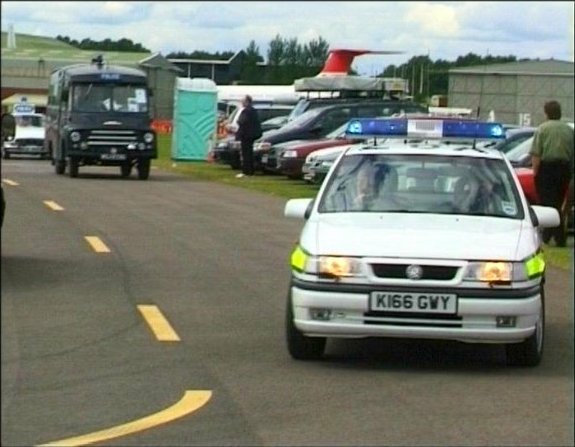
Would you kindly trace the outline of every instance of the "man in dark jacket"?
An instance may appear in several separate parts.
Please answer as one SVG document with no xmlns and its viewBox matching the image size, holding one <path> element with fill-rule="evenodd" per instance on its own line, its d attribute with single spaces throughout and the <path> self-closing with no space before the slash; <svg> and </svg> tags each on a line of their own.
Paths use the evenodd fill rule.
<svg viewBox="0 0 575 447">
<path fill-rule="evenodd" d="M 253 145 L 254 141 L 261 137 L 262 134 L 260 121 L 257 111 L 252 105 L 252 96 L 246 95 L 242 102 L 243 108 L 238 119 L 238 129 L 235 135 L 235 139 L 241 142 L 242 173 L 235 176 L 239 178 L 246 176 L 250 176 L 254 174 L 254 164 Z"/>
</svg>

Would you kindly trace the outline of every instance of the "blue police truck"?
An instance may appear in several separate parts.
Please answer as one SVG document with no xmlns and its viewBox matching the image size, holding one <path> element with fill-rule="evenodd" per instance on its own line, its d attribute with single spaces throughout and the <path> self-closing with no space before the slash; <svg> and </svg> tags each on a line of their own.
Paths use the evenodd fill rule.
<svg viewBox="0 0 575 447">
<path fill-rule="evenodd" d="M 78 177 L 79 167 L 92 165 L 101 166 L 119 166 L 122 177 L 129 177 L 134 166 L 137 170 L 139 179 L 145 180 L 149 177 L 151 160 L 157 158 L 157 140 L 155 132 L 151 128 L 150 103 L 151 91 L 149 87 L 146 73 L 137 69 L 105 64 L 101 56 L 93 59 L 91 64 L 81 64 L 68 66 L 57 69 L 51 73 L 46 118 L 46 135 L 45 142 L 57 174 L 62 175 L 68 170 L 69 177 Z"/>
</svg>

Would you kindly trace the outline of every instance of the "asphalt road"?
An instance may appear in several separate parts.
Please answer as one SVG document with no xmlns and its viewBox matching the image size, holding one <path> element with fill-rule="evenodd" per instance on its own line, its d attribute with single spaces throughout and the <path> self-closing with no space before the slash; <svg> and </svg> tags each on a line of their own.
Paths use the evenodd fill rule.
<svg viewBox="0 0 575 447">
<path fill-rule="evenodd" d="M 544 361 L 536 368 L 507 368 L 501 346 L 390 340 L 329 341 L 326 359 L 318 362 L 297 362 L 288 357 L 284 341 L 284 310 L 289 277 L 288 258 L 303 222 L 283 217 L 284 199 L 219 184 L 192 181 L 153 169 L 149 181 L 120 178 L 119 169 L 82 168 L 78 179 L 55 175 L 49 161 L 14 159 L 2 161 L 2 179 L 8 206 L 2 231 L 1 288 L 2 392 L 1 446 L 43 445 L 85 435 L 98 445 L 146 446 L 207 445 L 225 446 L 350 445 L 564 446 L 574 444 L 573 291 L 571 272 L 549 269 L 547 281 L 547 323 Z M 141 310 L 144 305 L 158 310 L 177 338 L 161 342 Z M 175 406 L 188 390 L 194 399 L 177 418 Z M 116 426 L 116 430 L 96 437 L 96 433 Z M 89 244 L 86 237 L 94 237 L 100 245 Z M 136 428 L 122 424 L 140 420 Z"/>
</svg>

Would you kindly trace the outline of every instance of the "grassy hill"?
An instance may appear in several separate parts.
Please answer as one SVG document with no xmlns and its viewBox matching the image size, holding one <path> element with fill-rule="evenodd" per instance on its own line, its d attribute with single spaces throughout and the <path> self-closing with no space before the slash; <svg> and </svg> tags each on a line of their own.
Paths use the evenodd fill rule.
<svg viewBox="0 0 575 447">
<path fill-rule="evenodd" d="M 57 40 L 54 38 L 23 34 L 16 33 L 16 44 L 18 50 L 66 50 L 64 49 L 75 50 L 75 48 L 64 42 Z M 1 34 L 1 47 L 3 50 L 7 49 L 8 33 L 3 31 Z"/>
<path fill-rule="evenodd" d="M 17 60 L 32 60 L 36 61 L 41 57 L 45 59 L 53 59 L 87 61 L 94 55 L 99 54 L 105 54 L 105 59 L 111 63 L 118 63 L 123 62 L 134 63 L 140 61 L 152 53 L 108 52 L 93 50 L 81 50 L 66 43 L 53 38 L 47 37 L 16 33 L 16 49 L 7 49 L 8 32 L 1 32 L 1 52 L 4 62 L 8 59 Z"/>
</svg>

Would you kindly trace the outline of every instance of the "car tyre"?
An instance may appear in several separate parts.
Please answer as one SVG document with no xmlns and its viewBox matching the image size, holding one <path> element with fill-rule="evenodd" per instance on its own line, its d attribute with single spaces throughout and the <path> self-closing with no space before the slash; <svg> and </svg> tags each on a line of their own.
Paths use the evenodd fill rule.
<svg viewBox="0 0 575 447">
<path fill-rule="evenodd" d="M 286 337 L 288 350 L 292 358 L 299 360 L 317 360 L 321 358 L 325 350 L 326 341 L 326 337 L 306 337 L 297 329 L 294 323 L 294 317 L 291 290 L 288 295 L 286 315 Z"/>
<path fill-rule="evenodd" d="M 143 158 L 145 159 L 140 159 L 137 166 L 138 172 L 138 178 L 141 180 L 147 180 L 149 176 L 150 171 L 151 161 L 149 158 Z"/>
<path fill-rule="evenodd" d="M 509 366 L 532 367 L 537 366 L 541 361 L 543 353 L 544 341 L 545 315 L 544 292 L 543 286 L 541 286 L 541 300 L 542 304 L 540 318 L 537 322 L 535 332 L 527 339 L 520 343 L 506 344 L 506 353 L 507 363 Z"/>
</svg>

